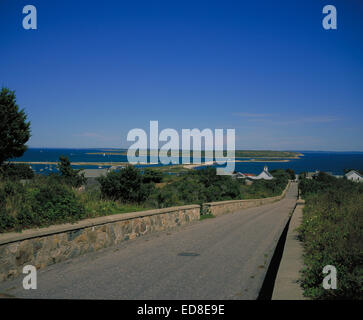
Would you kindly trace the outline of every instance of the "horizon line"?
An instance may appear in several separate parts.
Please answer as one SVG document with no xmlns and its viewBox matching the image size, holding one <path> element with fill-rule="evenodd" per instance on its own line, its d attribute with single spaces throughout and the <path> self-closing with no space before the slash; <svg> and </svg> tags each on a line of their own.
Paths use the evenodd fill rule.
<svg viewBox="0 0 363 320">
<path fill-rule="evenodd" d="M 300 149 L 301 150 L 295 149 L 296 150 L 290 149 L 237 149 L 236 147 L 235 151 L 269 151 L 290 152 L 343 152 L 350 152 L 363 153 L 363 150 L 323 150 L 315 149 L 317 150 L 309 149 L 304 149 L 306 150 Z M 102 149 L 124 150 L 128 150 L 128 148 L 116 147 L 36 147 L 32 146 L 32 147 L 28 146 L 28 149 L 76 149 L 80 150 L 85 149 L 83 150 L 89 149 L 104 150 Z M 195 150 L 198 151 L 216 151 L 214 150 L 208 150 L 203 149 L 199 150 Z M 184 149 L 179 149 L 180 152 Z M 149 148 L 145 150 L 150 150 Z M 194 150 L 189 150 L 192 151 Z M 223 150 L 226 151 L 228 150 Z"/>
</svg>

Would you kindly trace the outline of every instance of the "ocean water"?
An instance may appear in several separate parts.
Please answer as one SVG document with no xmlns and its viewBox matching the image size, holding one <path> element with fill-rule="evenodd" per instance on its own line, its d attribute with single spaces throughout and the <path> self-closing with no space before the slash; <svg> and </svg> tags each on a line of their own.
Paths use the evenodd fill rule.
<svg viewBox="0 0 363 320">
<path fill-rule="evenodd" d="M 297 159 L 292 159 L 288 162 L 270 162 L 267 160 L 264 162 L 236 162 L 235 170 L 240 172 L 258 174 L 263 170 L 264 165 L 268 166 L 269 170 L 281 168 L 284 169 L 291 168 L 297 173 L 317 170 L 331 172 L 336 175 L 342 175 L 345 169 L 350 169 L 363 170 L 363 152 L 322 152 L 298 151 L 305 155 Z M 12 160 L 16 161 L 43 162 L 57 162 L 60 156 L 64 155 L 68 156 L 71 162 L 127 162 L 127 155 L 102 155 L 107 149 L 66 149 L 36 148 L 29 148 L 23 156 Z M 46 173 L 56 171 L 56 165 L 32 164 L 32 168 L 39 173 Z M 101 167 L 98 165 L 88 165 L 86 166 L 73 166 L 76 168 L 87 168 L 92 169 Z M 90 153 L 102 153 L 102 154 L 88 154 Z M 138 167 L 146 167 L 143 165 L 138 165 Z M 235 158 L 238 159 L 249 159 L 247 158 Z M 103 168 L 109 167 L 107 166 L 100 166 Z"/>
<path fill-rule="evenodd" d="M 307 172 L 312 172 L 318 170 L 326 172 L 331 172 L 335 175 L 344 175 L 344 169 L 350 169 L 363 170 L 363 153 L 343 152 L 315 152 L 301 151 L 304 156 L 298 159 L 292 159 L 288 162 L 271 162 L 261 163 L 263 162 L 255 163 L 236 163 L 235 170 L 241 172 L 258 174 L 263 170 L 264 165 L 268 166 L 269 170 L 281 168 L 281 169 L 285 169 L 289 168 L 294 170 L 296 173 Z"/>
</svg>

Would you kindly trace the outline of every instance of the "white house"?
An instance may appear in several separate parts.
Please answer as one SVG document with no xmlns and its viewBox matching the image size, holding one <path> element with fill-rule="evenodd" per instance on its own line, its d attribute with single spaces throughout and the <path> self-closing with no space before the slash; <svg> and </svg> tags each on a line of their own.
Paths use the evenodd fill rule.
<svg viewBox="0 0 363 320">
<path fill-rule="evenodd" d="M 353 170 L 349 171 L 349 172 L 345 174 L 345 177 L 349 180 L 357 182 L 363 182 L 363 176 L 361 174 L 354 170 Z"/>
<path fill-rule="evenodd" d="M 247 173 L 235 172 L 237 173 L 233 174 L 234 177 L 238 179 L 244 179 L 254 177 L 256 176 L 253 174 Z"/>
<path fill-rule="evenodd" d="M 267 166 L 264 166 L 264 168 L 262 172 L 260 174 L 253 178 L 253 179 L 258 180 L 262 179 L 265 180 L 272 180 L 274 177 L 269 173 L 268 168 Z"/>
<path fill-rule="evenodd" d="M 271 180 L 275 178 L 269 173 L 268 168 L 269 167 L 265 166 L 263 171 L 258 175 L 256 176 L 252 174 L 236 172 L 235 177 L 240 179 L 255 180 L 261 180 L 259 179 L 267 180 Z"/>
</svg>

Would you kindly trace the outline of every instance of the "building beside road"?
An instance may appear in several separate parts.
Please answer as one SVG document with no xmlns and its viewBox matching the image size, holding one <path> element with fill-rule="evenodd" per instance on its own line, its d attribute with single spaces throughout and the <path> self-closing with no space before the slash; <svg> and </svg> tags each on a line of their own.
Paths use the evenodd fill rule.
<svg viewBox="0 0 363 320">
<path fill-rule="evenodd" d="M 363 176 L 358 172 L 354 170 L 351 170 L 345 174 L 345 177 L 349 180 L 356 182 L 363 182 Z"/>
<path fill-rule="evenodd" d="M 274 178 L 270 172 L 268 171 L 268 167 L 266 166 L 264 166 L 264 168 L 262 172 L 256 176 L 256 175 L 248 173 L 245 173 L 237 172 L 234 176 L 239 179 L 246 179 L 246 181 L 261 180 L 270 180 L 274 179 Z"/>
</svg>

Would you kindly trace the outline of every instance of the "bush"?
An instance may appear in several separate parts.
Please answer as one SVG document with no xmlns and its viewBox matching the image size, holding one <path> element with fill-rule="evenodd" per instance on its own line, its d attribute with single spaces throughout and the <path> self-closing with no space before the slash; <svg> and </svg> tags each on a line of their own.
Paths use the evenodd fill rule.
<svg viewBox="0 0 363 320">
<path fill-rule="evenodd" d="M 30 189 L 27 195 L 27 207 L 17 216 L 19 225 L 25 227 L 30 225 L 35 226 L 49 225 L 51 224 L 63 222 L 73 222 L 79 220 L 84 215 L 84 207 L 79 202 L 73 190 L 68 186 L 50 179 L 47 184 L 41 185 L 34 188 Z"/>
<path fill-rule="evenodd" d="M 151 201 L 158 207 L 163 207 L 190 204 L 200 204 L 206 202 L 224 200 L 237 199 L 241 197 L 241 183 L 228 176 L 216 175 L 216 168 L 205 168 L 207 169 L 196 170 L 192 170 L 179 177 L 178 180 L 170 183 L 166 186 L 160 189 L 156 189 L 151 197 Z"/>
<path fill-rule="evenodd" d="M 291 180 L 295 180 L 296 178 L 295 171 L 291 169 L 289 169 L 289 168 L 285 170 L 288 175 L 289 175 L 289 179 Z"/>
<path fill-rule="evenodd" d="M 280 195 L 286 187 L 289 178 L 289 174 L 285 171 L 281 169 L 277 169 L 270 172 L 273 175 L 274 179 L 270 180 L 255 180 L 252 185 L 246 185 L 242 187 L 242 196 L 244 199 L 259 198 L 271 197 Z"/>
<path fill-rule="evenodd" d="M 168 188 L 156 189 L 154 191 L 149 198 L 146 203 L 148 205 L 151 207 L 158 208 L 163 208 L 182 205 L 185 204 L 179 199 L 178 195 L 175 190 L 171 189 L 172 188 L 166 187 Z"/>
<path fill-rule="evenodd" d="M 0 199 L 1 203 L 0 214 L 0 232 L 10 231 L 14 229 L 18 230 L 37 226 L 41 226 L 64 222 L 73 222 L 83 217 L 85 211 L 77 196 L 71 187 L 54 179 L 46 177 L 40 177 L 24 185 L 15 181 L 7 181 L 0 183 Z"/>
<path fill-rule="evenodd" d="M 151 183 L 149 182 L 159 183 L 161 182 L 163 177 L 162 172 L 148 168 L 144 170 L 143 175 L 143 183 Z"/>
<path fill-rule="evenodd" d="M 154 189 L 154 185 L 151 183 L 143 183 L 143 176 L 140 171 L 140 170 L 131 165 L 129 165 L 124 168 L 118 171 L 113 171 L 109 172 L 106 176 L 103 176 L 97 179 L 101 186 L 102 195 L 106 198 L 114 200 L 119 200 L 125 203 L 140 203 L 146 200 Z"/>
<path fill-rule="evenodd" d="M 69 160 L 68 157 L 64 156 L 60 156 L 59 161 L 60 159 L 60 163 L 58 165 L 60 176 L 64 182 L 70 185 L 70 186 L 78 188 L 86 183 L 86 178 L 84 177 L 84 173 L 81 173 L 82 170 L 77 170 L 73 169 Z"/>
<path fill-rule="evenodd" d="M 319 174 L 316 180 L 303 179 L 300 184 L 302 194 L 306 200 L 306 205 L 303 212 L 303 221 L 299 229 L 299 238 L 304 244 L 304 262 L 306 267 L 302 271 L 301 283 L 305 295 L 313 299 L 363 299 L 362 289 L 363 269 L 363 254 L 362 250 L 363 236 L 363 199 L 362 186 L 344 179 L 337 179 L 324 174 Z M 322 271 L 325 265 L 334 265 L 337 270 L 337 290 L 325 290 L 322 286 L 324 275 Z"/>
<path fill-rule="evenodd" d="M 31 179 L 34 177 L 34 173 L 30 166 L 25 164 L 5 164 L 1 166 L 0 167 L 0 177 L 3 179 Z"/>
<path fill-rule="evenodd" d="M 16 219 L 8 213 L 5 209 L 4 203 L 0 203 L 0 233 L 4 232 L 8 230 L 14 229 L 16 223 Z"/>
</svg>

